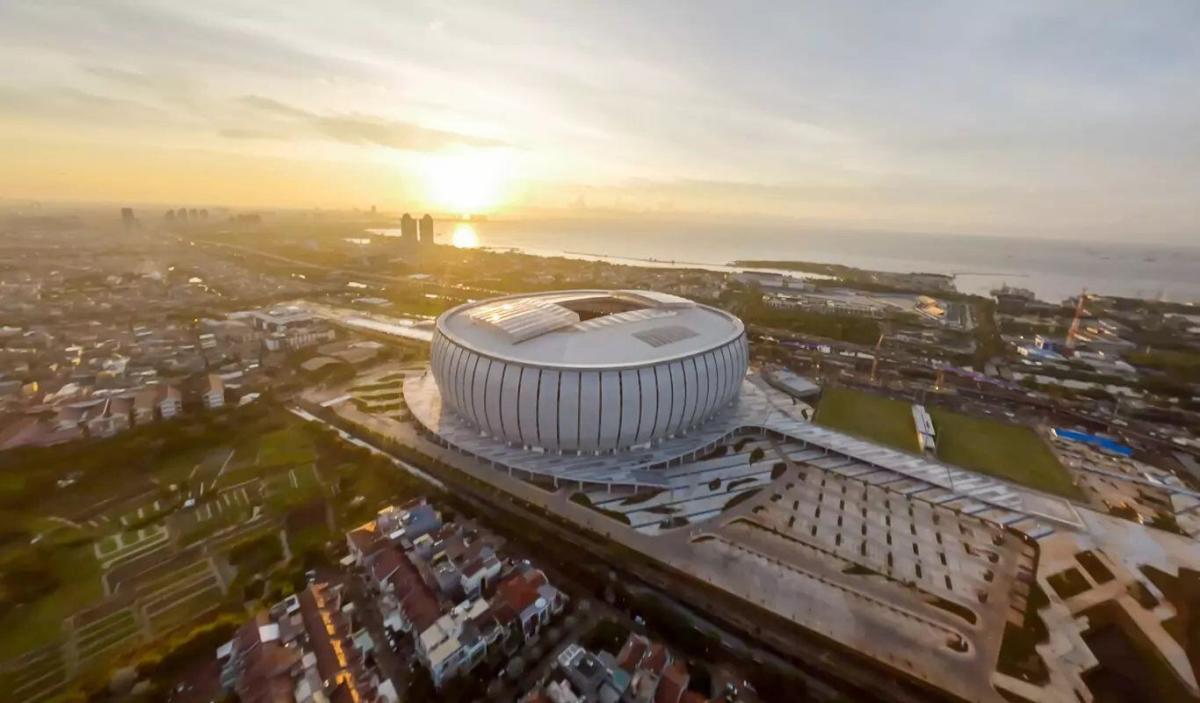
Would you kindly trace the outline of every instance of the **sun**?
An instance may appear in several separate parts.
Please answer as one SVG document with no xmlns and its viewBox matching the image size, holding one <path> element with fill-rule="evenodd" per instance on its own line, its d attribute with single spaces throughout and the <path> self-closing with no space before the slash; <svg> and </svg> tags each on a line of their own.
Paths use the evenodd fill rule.
<svg viewBox="0 0 1200 703">
<path fill-rule="evenodd" d="M 510 182 L 509 160 L 503 149 L 471 149 L 445 153 L 441 153 L 429 156 L 425 164 L 425 176 L 430 201 L 434 206 L 463 215 L 480 214 L 494 209 L 504 201 Z"/>
</svg>

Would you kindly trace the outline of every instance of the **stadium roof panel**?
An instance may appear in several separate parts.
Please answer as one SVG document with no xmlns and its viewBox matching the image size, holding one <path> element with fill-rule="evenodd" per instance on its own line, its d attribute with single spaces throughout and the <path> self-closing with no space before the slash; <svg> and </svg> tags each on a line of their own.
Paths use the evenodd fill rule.
<svg viewBox="0 0 1200 703">
<path fill-rule="evenodd" d="M 729 343 L 744 333 L 744 325 L 733 315 L 674 295 L 650 291 L 610 290 L 576 290 L 515 295 L 462 305 L 442 315 L 437 322 L 440 331 L 456 343 L 490 357 L 535 366 L 565 368 L 582 368 L 639 366 L 689 356 Z"/>
</svg>

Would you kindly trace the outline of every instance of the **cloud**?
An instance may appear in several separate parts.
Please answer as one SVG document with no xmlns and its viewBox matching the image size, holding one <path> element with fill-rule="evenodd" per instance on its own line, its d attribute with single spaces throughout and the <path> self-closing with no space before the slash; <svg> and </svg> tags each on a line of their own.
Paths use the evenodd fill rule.
<svg viewBox="0 0 1200 703">
<path fill-rule="evenodd" d="M 417 124 L 361 114 L 324 115 L 299 108 L 264 96 L 249 95 L 238 99 L 239 103 L 256 111 L 281 118 L 306 132 L 344 143 L 358 145 L 373 145 L 408 151 L 432 151 L 454 146 L 495 147 L 507 145 L 503 141 L 456 132 L 425 127 Z M 223 136 L 238 138 L 254 138 L 255 133 L 273 137 L 280 136 L 273 133 L 256 130 L 235 129 L 222 131 Z"/>
<path fill-rule="evenodd" d="M 312 113 L 306 111 L 295 107 L 290 106 L 273 99 L 261 96 L 253 95 L 248 95 L 239 99 L 239 102 L 244 105 L 260 111 L 282 115 L 287 117 L 304 118 L 309 118 L 313 117 Z"/>
<path fill-rule="evenodd" d="M 161 118 L 162 112 L 158 107 L 136 100 L 115 96 L 97 94 L 89 91 L 65 86 L 51 86 L 32 88 L 11 88 L 0 84 L 0 111 L 51 120 L 76 117 L 85 113 L 93 122 L 100 119 L 132 121 L 153 118 Z"/>
<path fill-rule="evenodd" d="M 223 128 L 218 131 L 219 136 L 230 139 L 253 140 L 278 139 L 285 138 L 281 134 L 265 130 L 242 128 Z"/>
</svg>

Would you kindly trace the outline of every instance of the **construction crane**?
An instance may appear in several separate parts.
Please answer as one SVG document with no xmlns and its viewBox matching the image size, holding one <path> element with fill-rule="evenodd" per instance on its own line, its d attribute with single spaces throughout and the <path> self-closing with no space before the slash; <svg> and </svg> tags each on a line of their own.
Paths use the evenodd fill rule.
<svg viewBox="0 0 1200 703">
<path fill-rule="evenodd" d="M 1065 341 L 1066 348 L 1073 349 L 1079 332 L 1080 323 L 1084 310 L 1085 301 L 1087 297 L 1087 289 L 1083 288 L 1077 302 L 1075 313 Z"/>
</svg>

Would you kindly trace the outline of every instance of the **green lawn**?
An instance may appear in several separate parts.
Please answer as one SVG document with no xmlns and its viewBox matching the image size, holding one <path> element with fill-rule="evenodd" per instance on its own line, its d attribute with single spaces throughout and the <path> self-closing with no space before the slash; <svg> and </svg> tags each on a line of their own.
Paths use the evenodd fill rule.
<svg viewBox="0 0 1200 703">
<path fill-rule="evenodd" d="M 206 446 L 172 454 L 156 468 L 155 473 L 160 481 L 166 484 L 177 484 L 185 481 L 210 450 Z"/>
<path fill-rule="evenodd" d="M 969 416 L 933 407 L 928 407 L 935 426 L 939 458 L 945 462 L 1069 498 L 1082 499 L 1082 494 L 1073 483 L 1069 474 L 1042 439 L 1029 427 Z"/>
<path fill-rule="evenodd" d="M 906 451 L 916 453 L 920 451 L 917 441 L 910 403 L 851 389 L 831 387 L 824 390 L 814 419 L 817 423 Z"/>
<path fill-rule="evenodd" d="M 102 597 L 103 589 L 100 580 L 99 565 L 90 544 L 68 549 L 56 549 L 49 552 L 49 565 L 59 580 L 59 586 L 36 600 L 14 611 L 0 621 L 0 630 L 6 634 L 0 638 L 0 661 L 19 654 L 29 649 L 47 644 L 61 635 L 64 620 L 82 608 L 91 605 Z"/>
<path fill-rule="evenodd" d="M 258 466 L 270 466 L 282 464 L 294 464 L 309 463 L 314 460 L 315 454 L 310 437 L 305 433 L 300 425 L 294 424 L 286 428 L 265 434 L 260 438 L 258 456 Z"/>
<path fill-rule="evenodd" d="M 232 448 L 228 446 L 218 446 L 214 447 L 202 447 L 174 454 L 167 458 L 155 472 L 159 480 L 165 484 L 181 484 L 194 474 L 197 480 L 201 481 L 211 479 L 225 462 Z"/>
<path fill-rule="evenodd" d="M 1081 494 L 1068 473 L 1041 438 L 1029 427 L 965 415 L 929 405 L 937 433 L 938 457 L 945 462 L 1066 497 L 1081 499 Z M 822 396 L 815 419 L 817 423 L 906 451 L 919 452 L 909 403 L 851 389 L 827 387 Z"/>
<path fill-rule="evenodd" d="M 267 505 L 278 512 L 282 512 L 293 506 L 307 502 L 321 494 L 321 486 L 314 465 L 310 464 L 305 466 L 296 466 L 286 471 L 274 473 L 263 481 Z"/>
</svg>

